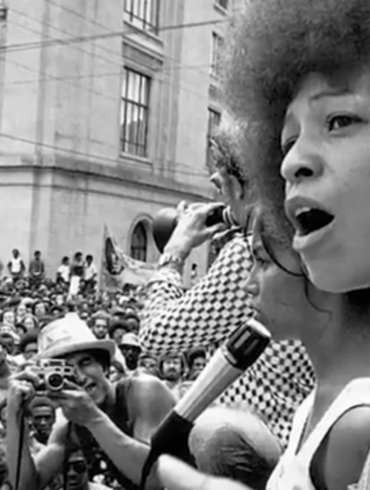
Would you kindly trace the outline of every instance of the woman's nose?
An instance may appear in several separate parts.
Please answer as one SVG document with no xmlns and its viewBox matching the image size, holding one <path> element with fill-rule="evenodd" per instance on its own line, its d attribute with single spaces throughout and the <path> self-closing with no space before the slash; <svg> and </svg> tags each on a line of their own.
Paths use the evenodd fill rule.
<svg viewBox="0 0 370 490">
<path fill-rule="evenodd" d="M 316 178 L 321 175 L 323 168 L 322 160 L 317 151 L 317 144 L 315 148 L 313 142 L 309 143 L 301 142 L 298 140 L 287 154 L 283 160 L 281 168 L 281 174 L 287 183 L 292 184 L 305 180 Z"/>
<path fill-rule="evenodd" d="M 256 281 L 254 279 L 252 274 L 250 274 L 248 278 L 249 279 L 246 279 L 242 286 L 242 288 L 246 291 L 249 296 L 257 296 L 259 291 L 258 285 Z"/>
</svg>

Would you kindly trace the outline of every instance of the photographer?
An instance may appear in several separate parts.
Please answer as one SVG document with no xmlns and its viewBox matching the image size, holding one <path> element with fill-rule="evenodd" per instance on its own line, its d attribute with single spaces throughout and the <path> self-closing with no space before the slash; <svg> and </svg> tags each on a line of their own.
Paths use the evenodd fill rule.
<svg viewBox="0 0 370 490">
<path fill-rule="evenodd" d="M 84 454 L 89 468 L 89 477 L 92 481 L 95 476 L 101 474 L 103 465 L 107 469 L 106 484 L 116 480 L 127 490 L 138 488 L 143 465 L 149 452 L 148 442 L 156 427 L 174 405 L 173 397 L 164 384 L 155 377 L 139 374 L 132 378 L 120 380 L 115 386 L 106 377 L 115 347 L 113 340 L 97 340 L 84 322 L 73 316 L 57 320 L 44 327 L 39 336 L 39 359 L 63 359 L 74 372 L 73 380 L 66 378 L 60 391 L 51 390 L 48 384 L 48 372 L 44 371 L 44 391 L 62 411 L 52 431 L 46 447 L 33 458 L 27 444 L 27 427 L 21 423 L 26 404 L 32 399 L 40 384 L 40 372 L 28 369 L 16 375 L 10 383 L 7 423 L 8 430 L 7 449 L 9 456 L 9 467 L 10 481 L 16 490 L 41 490 L 61 471 L 71 443 L 80 447 Z M 16 482 L 19 455 L 22 458 L 18 488 Z M 159 484 L 154 481 L 149 481 L 147 488 L 160 488 Z M 19 447 L 22 439 L 24 444 Z"/>
<path fill-rule="evenodd" d="M 140 337 L 143 348 L 158 356 L 171 351 L 185 352 L 197 346 L 220 345 L 240 323 L 247 322 L 253 312 L 248 306 L 248 295 L 243 286 L 248 278 L 251 264 L 250 254 L 246 236 L 249 212 L 252 203 L 251 184 L 243 173 L 239 151 L 239 133 L 244 130 L 232 122 L 229 126 L 223 126 L 212 141 L 211 179 L 240 228 L 231 229 L 227 234 L 228 241 L 223 247 L 206 276 L 199 280 L 195 286 L 184 294 L 182 287 L 182 266 L 193 248 L 202 244 L 214 235 L 216 227 L 206 229 L 205 222 L 215 204 L 196 204 L 180 208 L 178 224 L 167 244 L 159 263 L 159 270 L 156 275 L 147 285 L 147 300 L 142 313 Z M 256 363 L 221 396 L 221 404 L 232 407 L 244 405 L 258 414 L 264 419 L 283 447 L 287 444 L 295 410 L 314 387 L 314 376 L 311 363 L 302 344 L 296 340 L 271 343 Z"/>
</svg>

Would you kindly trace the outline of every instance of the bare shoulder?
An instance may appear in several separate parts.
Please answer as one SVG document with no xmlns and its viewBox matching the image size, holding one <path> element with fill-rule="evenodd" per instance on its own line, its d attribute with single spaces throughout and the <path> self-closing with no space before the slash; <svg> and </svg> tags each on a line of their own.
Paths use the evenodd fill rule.
<svg viewBox="0 0 370 490">
<path fill-rule="evenodd" d="M 143 373 L 139 373 L 133 376 L 131 381 L 132 387 L 132 395 L 136 398 L 142 399 L 147 402 L 155 400 L 173 401 L 173 404 L 175 404 L 175 397 L 165 383 L 158 378 L 154 376 L 147 374 Z"/>
<path fill-rule="evenodd" d="M 370 406 L 363 406 L 354 408 L 345 413 L 335 424 L 317 453 L 317 465 L 318 473 L 321 475 L 320 480 L 324 481 L 328 490 L 345 490 L 350 485 L 357 482 L 359 479 L 370 448 Z"/>
</svg>

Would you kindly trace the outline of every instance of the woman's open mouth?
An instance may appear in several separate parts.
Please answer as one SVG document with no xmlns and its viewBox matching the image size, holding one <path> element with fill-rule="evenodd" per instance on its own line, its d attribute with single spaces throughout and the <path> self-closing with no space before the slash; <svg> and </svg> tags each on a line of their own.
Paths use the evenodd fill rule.
<svg viewBox="0 0 370 490">
<path fill-rule="evenodd" d="M 334 219 L 333 215 L 321 209 L 315 209 L 305 207 L 301 208 L 298 208 L 295 213 L 294 220 L 295 227 L 298 235 L 302 236 L 306 236 L 323 228 L 331 224 Z"/>
<path fill-rule="evenodd" d="M 331 228 L 335 220 L 335 216 L 331 212 L 326 209 L 319 203 L 310 199 L 296 197 L 286 201 L 285 208 L 287 216 L 293 225 L 296 231 L 293 243 L 294 249 L 299 252 L 318 243 Z"/>
</svg>

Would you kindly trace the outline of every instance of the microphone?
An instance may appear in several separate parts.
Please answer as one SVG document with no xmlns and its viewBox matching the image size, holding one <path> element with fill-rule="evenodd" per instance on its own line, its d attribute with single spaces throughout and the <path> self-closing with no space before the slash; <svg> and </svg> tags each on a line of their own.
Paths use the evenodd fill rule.
<svg viewBox="0 0 370 490">
<path fill-rule="evenodd" d="M 146 480 L 154 463 L 162 453 L 170 454 L 188 462 L 193 462 L 188 447 L 188 436 L 197 417 L 219 397 L 225 389 L 243 374 L 245 370 L 255 362 L 269 344 L 271 336 L 267 329 L 253 318 L 246 323 L 239 327 L 231 334 L 229 338 L 216 352 L 194 383 L 159 426 L 151 440 L 151 449 L 143 469 L 140 488 L 144 490 Z"/>
</svg>

